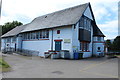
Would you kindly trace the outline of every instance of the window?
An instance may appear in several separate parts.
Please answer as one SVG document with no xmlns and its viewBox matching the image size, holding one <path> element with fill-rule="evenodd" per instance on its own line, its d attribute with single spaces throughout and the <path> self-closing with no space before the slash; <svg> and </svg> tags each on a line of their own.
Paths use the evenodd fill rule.
<svg viewBox="0 0 120 80">
<path fill-rule="evenodd" d="M 88 29 L 90 32 L 91 28 L 91 20 L 89 20 L 88 23 Z"/>
<path fill-rule="evenodd" d="M 31 39 L 36 39 L 36 34 L 37 33 L 33 32 L 31 34 Z"/>
<path fill-rule="evenodd" d="M 33 32 L 33 39 L 36 39 L 36 32 Z"/>
<path fill-rule="evenodd" d="M 60 34 L 60 30 L 57 30 L 57 34 Z"/>
<path fill-rule="evenodd" d="M 26 38 L 30 39 L 30 33 L 29 32 L 27 36 L 29 37 Z"/>
<path fill-rule="evenodd" d="M 28 33 L 26 33 L 26 39 L 28 39 Z"/>
<path fill-rule="evenodd" d="M 12 40 L 12 42 L 16 42 L 16 37 L 13 37 Z"/>
<path fill-rule="evenodd" d="M 42 37 L 42 31 L 40 31 L 40 40 Z"/>
<path fill-rule="evenodd" d="M 101 37 L 97 37 L 98 41 L 101 41 Z"/>
<path fill-rule="evenodd" d="M 39 32 L 36 32 L 36 39 L 39 39 Z"/>
<path fill-rule="evenodd" d="M 89 51 L 89 42 L 81 42 L 80 49 L 83 51 Z"/>
<path fill-rule="evenodd" d="M 46 38 L 49 38 L 49 30 L 46 30 L 45 34 Z"/>
<path fill-rule="evenodd" d="M 25 37 L 25 34 L 26 33 L 22 34 L 23 38 L 24 41 Z"/>
<path fill-rule="evenodd" d="M 7 47 L 11 46 L 9 45 L 11 44 L 7 44 Z"/>
<path fill-rule="evenodd" d="M 28 33 L 30 34 L 30 39 L 33 39 L 33 33 L 32 32 Z"/>
<path fill-rule="evenodd" d="M 98 47 L 98 51 L 100 51 L 100 47 Z"/>
<path fill-rule="evenodd" d="M 49 30 L 47 30 L 47 38 L 49 38 Z"/>
<path fill-rule="evenodd" d="M 24 33 L 23 36 L 24 41 L 25 40 L 38 39 L 44 39 L 49 38 L 49 30 L 42 30 L 33 32 Z"/>
<path fill-rule="evenodd" d="M 32 39 L 32 33 L 30 31 L 29 35 L 30 33 L 30 39 Z"/>
<path fill-rule="evenodd" d="M 89 22 L 90 22 L 88 18 L 85 19 L 87 19 L 86 22 L 86 29 L 89 30 L 89 24 L 90 26 Z"/>
<path fill-rule="evenodd" d="M 84 29 L 87 29 L 87 21 L 85 17 L 84 18 Z"/>
<path fill-rule="evenodd" d="M 45 31 L 42 31 L 42 38 L 45 38 Z"/>
<path fill-rule="evenodd" d="M 27 37 L 27 33 L 24 33 L 24 38 L 26 41 Z"/>
<path fill-rule="evenodd" d="M 25 38 L 25 34 L 21 34 L 23 35 L 23 41 Z"/>
<path fill-rule="evenodd" d="M 6 38 L 2 39 L 4 40 L 4 43 L 6 43 Z"/>
<path fill-rule="evenodd" d="M 7 43 L 10 43 L 11 42 L 11 38 L 7 38 Z"/>
<path fill-rule="evenodd" d="M 82 16 L 79 23 L 79 27 L 82 28 L 84 27 L 84 18 Z"/>
<path fill-rule="evenodd" d="M 81 18 L 79 22 L 79 27 L 90 31 L 91 29 L 91 20 L 85 16 L 81 17 Z"/>
</svg>

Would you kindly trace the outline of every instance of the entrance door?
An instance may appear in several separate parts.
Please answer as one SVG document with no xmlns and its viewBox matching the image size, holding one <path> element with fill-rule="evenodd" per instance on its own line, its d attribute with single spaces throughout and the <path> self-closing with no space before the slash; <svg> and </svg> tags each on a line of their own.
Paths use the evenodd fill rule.
<svg viewBox="0 0 120 80">
<path fill-rule="evenodd" d="M 61 49 L 61 41 L 55 41 L 55 51 L 60 51 Z"/>
<path fill-rule="evenodd" d="M 16 50 L 16 42 L 15 44 L 15 52 Z"/>
</svg>

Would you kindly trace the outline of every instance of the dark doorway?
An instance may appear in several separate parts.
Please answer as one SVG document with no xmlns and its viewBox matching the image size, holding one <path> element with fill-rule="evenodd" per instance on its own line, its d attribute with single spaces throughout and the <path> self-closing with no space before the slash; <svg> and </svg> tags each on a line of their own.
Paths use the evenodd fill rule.
<svg viewBox="0 0 120 80">
<path fill-rule="evenodd" d="M 61 41 L 55 41 L 55 51 L 60 51 L 61 49 Z"/>
<path fill-rule="evenodd" d="M 15 52 L 16 50 L 16 42 L 15 44 Z"/>
</svg>

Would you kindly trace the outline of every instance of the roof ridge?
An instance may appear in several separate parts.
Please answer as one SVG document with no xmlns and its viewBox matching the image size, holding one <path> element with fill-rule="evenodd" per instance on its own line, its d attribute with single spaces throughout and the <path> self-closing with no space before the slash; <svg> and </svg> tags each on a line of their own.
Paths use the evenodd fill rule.
<svg viewBox="0 0 120 80">
<path fill-rule="evenodd" d="M 76 23 L 80 18 L 83 14 L 86 9 L 89 5 L 91 3 L 86 3 L 82 4 L 75 6 L 67 8 L 60 10 L 47 14 L 34 18 L 30 23 L 23 25 L 23 27 L 17 27 L 21 29 L 15 31 L 14 29 L 15 32 L 11 31 L 13 32 L 8 32 L 11 33 L 4 36 L 9 36 L 15 34 L 13 35 L 20 33 L 31 31 L 38 30 L 42 29 L 49 28 L 57 27 L 65 25 L 71 25 L 76 24 Z"/>
<path fill-rule="evenodd" d="M 60 10 L 50 13 L 40 16 L 37 17 L 32 20 L 27 28 L 24 28 L 26 29 L 20 32 L 32 31 L 30 30 L 35 30 L 43 28 L 57 27 L 63 25 L 71 25 L 69 24 L 73 25 L 71 24 L 76 24 L 77 21 L 78 23 L 78 18 L 79 20 L 81 16 L 89 5 L 91 3 L 86 3 L 82 4 L 75 6 L 67 8 Z M 33 26 L 34 23 L 34 29 L 33 29 L 32 25 Z M 45 27 L 46 26 L 48 27 Z"/>
<path fill-rule="evenodd" d="M 86 5 L 91 3 L 90 2 L 86 3 L 74 6 L 63 9 L 49 13 L 39 16 L 33 19 L 35 20 L 37 18 L 48 15 L 52 14 L 63 11 L 75 8 L 81 6 Z"/>
</svg>

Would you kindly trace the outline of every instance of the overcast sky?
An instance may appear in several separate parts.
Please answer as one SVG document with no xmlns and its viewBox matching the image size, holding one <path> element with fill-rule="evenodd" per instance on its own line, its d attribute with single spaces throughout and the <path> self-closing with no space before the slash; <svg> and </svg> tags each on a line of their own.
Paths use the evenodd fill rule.
<svg viewBox="0 0 120 80">
<path fill-rule="evenodd" d="M 7 22 L 13 22 L 11 21 L 15 20 L 19 21 L 25 24 L 30 22 L 36 17 L 49 13 L 63 9 L 74 6 L 89 2 L 91 3 L 92 8 L 95 18 L 96 21 L 98 26 L 105 35 L 107 37 L 104 39 L 110 39 L 115 38 L 118 34 L 118 1 L 120 0 L 3 0 L 2 3 L 2 13 L 0 23 L 0 25 L 2 25 Z"/>
</svg>

